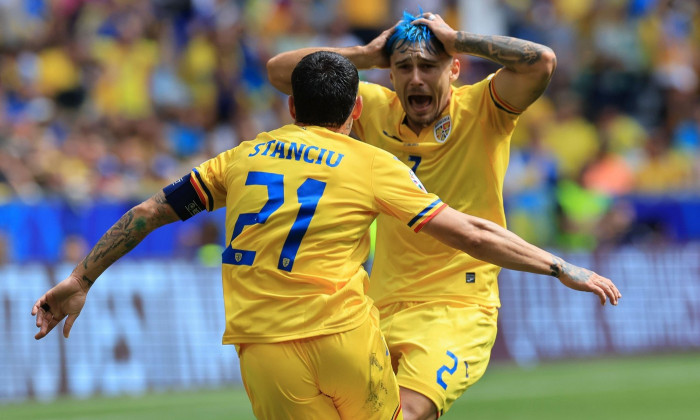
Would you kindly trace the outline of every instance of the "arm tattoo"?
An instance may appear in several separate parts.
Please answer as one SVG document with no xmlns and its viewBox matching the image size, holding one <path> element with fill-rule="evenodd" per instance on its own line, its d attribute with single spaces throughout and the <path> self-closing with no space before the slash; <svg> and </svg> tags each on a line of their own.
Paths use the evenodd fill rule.
<svg viewBox="0 0 700 420">
<path fill-rule="evenodd" d="M 561 266 L 563 261 L 559 258 L 558 257 L 554 257 L 552 264 L 550 266 L 550 271 L 551 269 L 550 275 L 558 279 L 561 274 Z"/>
<path fill-rule="evenodd" d="M 177 221 L 179 219 L 172 207 L 167 201 L 164 193 L 162 190 L 155 194 L 152 199 L 156 205 L 155 208 L 155 215 L 153 219 L 154 225 L 153 229 L 154 229 L 163 225 Z"/>
<path fill-rule="evenodd" d="M 546 47 L 536 43 L 506 36 L 483 36 L 460 31 L 455 42 L 455 47 L 457 51 L 473 55 L 492 60 L 506 67 L 511 68 L 518 64 L 523 64 L 532 65 L 539 61 Z"/>
<path fill-rule="evenodd" d="M 99 240 L 82 262 L 84 269 L 95 268 L 99 270 L 98 275 L 112 264 L 139 244 L 150 232 L 159 227 L 177 220 L 177 216 L 166 200 L 162 190 L 146 202 L 149 212 L 137 211 L 133 208 L 123 215 Z M 82 280 L 90 287 L 95 281 L 83 275 Z"/>
<path fill-rule="evenodd" d="M 87 269 L 89 263 L 97 263 L 101 266 L 106 265 L 108 266 L 133 248 L 141 240 L 137 238 L 137 234 L 145 229 L 146 223 L 142 217 L 135 220 L 134 210 L 132 208 L 118 220 L 100 239 L 83 261 L 83 267 Z"/>
<path fill-rule="evenodd" d="M 593 273 L 589 270 L 569 263 L 564 261 L 558 257 L 554 257 L 552 264 L 550 266 L 550 275 L 554 277 L 559 278 L 562 273 L 566 273 L 571 279 L 579 283 L 585 283 L 590 277 Z"/>
<path fill-rule="evenodd" d="M 86 284 L 88 288 L 92 287 L 93 283 L 94 285 L 94 280 L 89 279 L 87 276 L 83 275 L 82 278 L 82 279 Z"/>
</svg>

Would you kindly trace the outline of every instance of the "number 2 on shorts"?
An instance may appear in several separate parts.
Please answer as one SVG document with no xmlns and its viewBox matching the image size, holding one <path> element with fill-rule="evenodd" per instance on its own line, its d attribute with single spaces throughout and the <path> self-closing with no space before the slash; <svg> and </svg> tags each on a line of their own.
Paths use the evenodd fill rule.
<svg viewBox="0 0 700 420">
<path fill-rule="evenodd" d="M 457 368 L 458 364 L 458 359 L 452 352 L 448 351 L 446 353 L 453 361 L 453 367 L 449 368 L 445 365 L 441 366 L 437 371 L 437 382 L 442 388 L 446 390 L 447 386 L 442 377 L 445 372 L 449 373 L 450 375 L 454 374 Z"/>
</svg>

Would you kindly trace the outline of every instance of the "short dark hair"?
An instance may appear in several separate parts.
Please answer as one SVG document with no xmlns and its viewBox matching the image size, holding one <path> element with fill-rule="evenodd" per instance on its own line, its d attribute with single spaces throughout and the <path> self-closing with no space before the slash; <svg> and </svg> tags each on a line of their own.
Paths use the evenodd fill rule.
<svg viewBox="0 0 700 420">
<path fill-rule="evenodd" d="M 353 109 L 357 95 L 359 82 L 359 77 L 357 69 L 348 59 L 339 54 L 327 51 L 318 51 L 303 57 L 293 70 L 291 78 L 293 99 L 296 112 L 296 123 L 329 127 L 341 127 L 349 117 Z"/>
</svg>

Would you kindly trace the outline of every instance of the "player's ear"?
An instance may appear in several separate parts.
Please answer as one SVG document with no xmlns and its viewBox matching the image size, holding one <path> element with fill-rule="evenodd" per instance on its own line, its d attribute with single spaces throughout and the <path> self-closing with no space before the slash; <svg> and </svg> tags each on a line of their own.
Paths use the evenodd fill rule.
<svg viewBox="0 0 700 420">
<path fill-rule="evenodd" d="M 453 57 L 452 60 L 450 67 L 450 82 L 452 82 L 456 81 L 459 76 L 460 73 L 461 63 L 457 57 Z"/>
<path fill-rule="evenodd" d="M 296 121 L 296 113 L 295 109 L 293 96 L 289 96 L 288 99 L 288 106 L 291 117 Z"/>
<path fill-rule="evenodd" d="M 351 114 L 352 119 L 355 120 L 359 119 L 360 116 L 363 108 L 363 102 L 362 97 L 358 95 L 356 98 L 355 103 L 353 110 Z"/>
</svg>

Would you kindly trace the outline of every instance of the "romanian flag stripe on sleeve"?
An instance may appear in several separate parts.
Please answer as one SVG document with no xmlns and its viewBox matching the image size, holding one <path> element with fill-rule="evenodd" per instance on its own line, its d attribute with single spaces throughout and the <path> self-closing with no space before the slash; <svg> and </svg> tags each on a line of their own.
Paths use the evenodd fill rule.
<svg viewBox="0 0 700 420">
<path fill-rule="evenodd" d="M 423 219 L 414 229 L 415 232 L 418 232 L 424 225 L 428 221 L 443 209 L 446 205 L 439 199 L 438 199 L 425 208 L 408 223 L 408 227 L 413 227 L 419 220 Z"/>
<path fill-rule="evenodd" d="M 492 79 L 489 83 L 489 91 L 492 99 L 495 105 L 502 110 L 512 114 L 521 114 L 522 111 L 510 105 L 501 99 L 498 95 L 495 89 L 494 84 Z"/>
<path fill-rule="evenodd" d="M 192 170 L 196 177 L 190 179 L 190 180 L 198 195 L 200 199 L 205 205 L 208 211 L 212 211 L 213 205 L 213 198 L 211 193 L 202 180 L 201 176 L 196 168 Z"/>
</svg>

